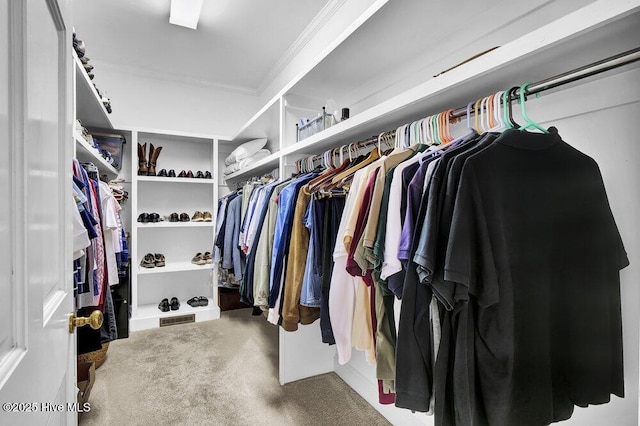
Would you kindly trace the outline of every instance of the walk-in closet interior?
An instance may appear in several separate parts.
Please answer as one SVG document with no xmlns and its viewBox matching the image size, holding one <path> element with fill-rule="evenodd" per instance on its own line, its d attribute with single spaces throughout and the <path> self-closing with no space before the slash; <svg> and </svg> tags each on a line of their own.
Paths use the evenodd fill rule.
<svg viewBox="0 0 640 426">
<path fill-rule="evenodd" d="M 308 379 L 329 374 L 345 387 L 335 398 L 361 402 L 381 424 L 408 425 L 638 425 L 640 408 L 640 234 L 636 225 L 640 212 L 640 143 L 635 121 L 640 117 L 640 0 L 421 1 L 403 0 L 154 1 L 31 0 L 2 4 L 4 66 L 0 76 L 8 97 L 0 110 L 4 137 L 2 193 L 7 201 L 0 237 L 11 242 L 4 250 L 2 294 L 9 294 L 13 309 L 0 311 L 0 368 L 1 424 L 109 424 L 109 394 L 123 393 L 109 374 L 127 374 L 121 348 L 182 330 L 181 352 L 206 347 L 221 353 L 215 327 L 237 327 L 237 340 L 258 322 L 274 331 L 251 341 L 270 341 L 277 361 L 270 377 L 277 388 L 319 386 Z M 54 392 L 40 390 L 31 395 L 20 383 L 38 378 L 26 372 L 29 352 L 43 352 L 61 338 L 68 343 L 56 358 Z M 357 424 L 362 418 L 321 416 L 299 401 L 301 414 L 294 418 L 284 409 L 281 424 Z M 177 416 L 176 424 L 192 424 L 194 418 L 178 414 L 210 399 L 178 404 L 166 395 L 181 391 L 172 385 L 166 391 L 150 388 Z M 208 372 L 231 368 L 229 358 L 194 372 L 175 357 L 176 368 L 207 383 Z M 34 401 L 87 404 L 57 412 L 23 412 Z M 204 424 L 236 424 L 260 417 L 232 417 L 197 419 Z M 187 328 L 214 329 L 207 339 Z M 31 109 L 41 96 L 52 108 Z M 43 220 L 38 212 L 49 207 L 57 213 Z M 52 333 L 56 317 L 66 333 Z M 46 134 L 57 134 L 56 143 L 45 144 Z M 31 125 L 39 118 L 58 127 Z M 93 398 L 105 398 L 96 413 Z M 158 422 L 142 416 L 136 425 Z M 152 376 L 155 356 L 147 355 Z M 335 410 L 327 399 L 324 412 Z"/>
</svg>

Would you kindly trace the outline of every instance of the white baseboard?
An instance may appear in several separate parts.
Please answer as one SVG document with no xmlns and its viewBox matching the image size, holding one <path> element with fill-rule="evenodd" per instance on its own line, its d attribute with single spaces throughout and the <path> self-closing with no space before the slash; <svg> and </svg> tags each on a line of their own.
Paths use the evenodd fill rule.
<svg viewBox="0 0 640 426">
<path fill-rule="evenodd" d="M 393 405 L 383 405 L 378 402 L 377 382 L 365 376 L 355 367 L 349 364 L 344 365 L 340 365 L 336 362 L 334 367 L 336 374 L 352 388 L 375 409 L 394 425 L 399 426 L 408 426 L 412 425 L 421 426 L 433 426 L 434 422 L 433 418 L 422 413 L 413 413 L 409 410 L 398 408 Z"/>
</svg>

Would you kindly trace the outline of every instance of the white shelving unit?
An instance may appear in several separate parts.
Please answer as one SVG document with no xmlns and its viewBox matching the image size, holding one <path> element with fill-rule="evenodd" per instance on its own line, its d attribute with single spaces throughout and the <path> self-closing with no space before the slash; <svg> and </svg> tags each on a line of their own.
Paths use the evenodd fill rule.
<svg viewBox="0 0 640 426">
<path fill-rule="evenodd" d="M 376 2 L 369 14 L 352 25 L 312 61 L 307 71 L 295 77 L 249 121 L 231 142 L 236 145 L 254 137 L 279 136 L 278 146 L 268 158 L 226 177 L 228 185 L 263 174 L 279 165 L 280 177 L 287 178 L 294 160 L 367 138 L 450 108 L 457 108 L 488 94 L 530 81 L 537 81 L 636 47 L 640 25 L 640 0 L 573 0 L 565 2 L 525 1 L 503 2 L 487 5 L 485 1 L 443 17 L 443 22 L 433 26 L 420 8 L 434 6 L 417 0 L 404 2 Z M 335 371 L 352 387 L 395 424 L 431 424 L 431 420 L 391 407 L 378 405 L 373 369 L 358 361 L 341 366 L 331 360 L 334 353 L 321 343 L 317 323 L 290 334 L 280 330 L 279 372 L 281 384 L 329 371 Z M 295 142 L 296 109 L 306 109 L 315 104 L 318 111 L 327 99 L 335 99 L 341 107 L 350 107 L 352 115 L 349 119 L 300 142 Z M 501 47 L 435 77 L 431 76 L 493 46 Z M 416 29 L 433 27 L 431 37 L 421 36 Z M 496 8 L 501 8 L 500 22 L 489 19 Z M 388 27 L 389 22 L 402 22 L 402 28 Z M 639 67 L 636 63 L 626 66 L 626 70 Z M 468 22 L 463 29 L 459 22 Z"/>
<path fill-rule="evenodd" d="M 197 253 L 211 252 L 213 247 L 215 218 L 217 206 L 218 188 L 216 179 L 178 178 L 151 176 L 137 176 L 137 145 L 147 143 L 147 159 L 150 144 L 162 148 L 156 167 L 156 173 L 163 169 L 190 170 L 194 173 L 209 171 L 215 176 L 219 167 L 217 154 L 219 137 L 211 135 L 191 134 L 149 129 L 133 129 L 132 134 L 131 153 L 133 161 L 131 203 L 133 207 L 132 216 L 134 220 L 142 213 L 157 213 L 164 217 L 174 213 L 187 213 L 191 218 L 195 211 L 209 211 L 212 215 L 212 222 L 171 222 L 167 220 L 153 223 L 133 222 L 131 255 L 132 267 L 132 313 L 130 324 L 132 331 L 160 327 L 160 320 L 173 317 L 192 316 L 188 321 L 203 321 L 219 318 L 220 312 L 217 301 L 216 275 L 211 264 L 197 265 L 191 263 L 191 258 Z M 167 261 L 165 267 L 143 268 L 138 265 L 147 253 L 162 253 Z M 161 299 L 177 297 L 182 305 L 177 311 L 162 312 L 157 308 Z M 192 308 L 186 302 L 194 296 L 206 296 L 209 300 L 208 306 Z"/>
<path fill-rule="evenodd" d="M 145 268 L 138 268 L 138 274 L 141 275 L 151 274 L 166 273 L 176 272 L 197 271 L 211 269 L 211 265 L 207 264 L 203 265 L 199 265 L 193 264 L 189 262 L 167 262 L 165 267 Z"/>
<path fill-rule="evenodd" d="M 168 177 L 148 176 L 138 176 L 138 181 L 143 182 L 143 181 L 150 182 L 156 182 L 177 183 L 200 184 L 212 184 L 215 182 L 213 179 L 193 178 Z"/>
<path fill-rule="evenodd" d="M 73 51 L 73 56 L 75 73 L 76 107 L 76 117 L 80 119 L 85 127 L 91 127 L 103 129 L 113 129 L 109 114 L 101 101 L 97 91 L 92 81 L 89 77 L 75 51 Z"/>
<path fill-rule="evenodd" d="M 119 172 L 110 164 L 85 140 L 76 132 L 74 132 L 74 137 L 76 149 L 76 158 L 81 161 L 86 162 L 90 162 L 96 165 L 102 173 L 106 174 L 111 178 L 117 176 Z"/>
<path fill-rule="evenodd" d="M 181 228 L 204 227 L 212 227 L 214 226 L 213 222 L 177 222 L 161 221 L 163 222 L 147 223 L 142 223 L 138 222 L 138 229 L 153 228 Z"/>
<path fill-rule="evenodd" d="M 74 116 L 81 121 L 85 128 L 98 129 L 112 133 L 127 134 L 129 132 L 121 132 L 114 129 L 106 109 L 102 103 L 96 89 L 83 66 L 75 51 L 72 50 L 73 65 L 74 71 L 73 76 L 74 86 L 75 112 Z M 100 153 L 89 144 L 75 129 L 75 123 L 73 135 L 74 141 L 74 157 L 81 161 L 94 163 L 99 170 L 101 174 L 106 174 L 108 178 L 114 179 L 120 172 L 105 160 Z"/>
</svg>

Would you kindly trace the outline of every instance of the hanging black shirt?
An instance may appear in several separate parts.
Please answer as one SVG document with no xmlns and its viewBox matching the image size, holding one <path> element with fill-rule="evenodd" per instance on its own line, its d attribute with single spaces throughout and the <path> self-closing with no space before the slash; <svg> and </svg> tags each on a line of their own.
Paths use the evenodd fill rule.
<svg viewBox="0 0 640 426">
<path fill-rule="evenodd" d="M 468 328 L 464 334 L 473 348 L 475 360 L 474 376 L 458 383 L 475 383 L 475 390 L 459 388 L 457 392 L 474 392 L 481 406 L 476 410 L 474 424 L 509 425 L 542 425 L 570 417 L 574 406 L 608 402 L 612 393 L 623 397 L 622 340 L 619 279 L 619 270 L 629 263 L 610 209 L 599 169 L 594 160 L 563 142 L 558 134 L 536 134 L 510 130 L 492 145 L 467 160 L 463 168 L 456 200 L 446 257 L 444 279 L 462 285 L 465 291 L 455 291 L 457 299 L 449 302 L 474 304 L 467 320 L 457 326 Z M 464 371 L 464 366 L 454 365 L 456 371 Z"/>
</svg>

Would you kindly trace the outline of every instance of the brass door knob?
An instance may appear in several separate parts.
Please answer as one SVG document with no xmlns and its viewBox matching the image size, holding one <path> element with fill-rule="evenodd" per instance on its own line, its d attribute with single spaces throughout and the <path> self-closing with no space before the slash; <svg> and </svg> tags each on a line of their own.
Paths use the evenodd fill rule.
<svg viewBox="0 0 640 426">
<path fill-rule="evenodd" d="M 76 317 L 74 313 L 71 313 L 69 317 L 69 332 L 73 335 L 75 327 L 80 327 L 88 325 L 95 330 L 99 329 L 103 323 L 103 316 L 102 312 L 98 310 L 94 310 L 89 317 Z"/>
</svg>

